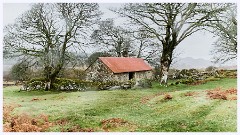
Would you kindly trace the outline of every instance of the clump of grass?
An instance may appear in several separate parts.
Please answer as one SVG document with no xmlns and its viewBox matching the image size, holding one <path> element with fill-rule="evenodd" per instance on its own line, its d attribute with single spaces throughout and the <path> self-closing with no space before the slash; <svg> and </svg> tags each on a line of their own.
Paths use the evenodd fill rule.
<svg viewBox="0 0 240 135">
<path fill-rule="evenodd" d="M 73 126 L 69 128 L 64 129 L 62 128 L 61 132 L 94 132 L 94 129 L 92 128 L 82 128 L 78 125 L 74 126 Z"/>
<path fill-rule="evenodd" d="M 164 92 L 160 92 L 152 95 L 145 96 L 142 98 L 141 99 L 141 103 L 144 104 L 148 102 L 149 101 L 154 98 L 165 94 Z"/>
<path fill-rule="evenodd" d="M 102 129 L 107 132 L 108 132 L 115 128 L 124 127 L 131 128 L 129 129 L 134 130 L 136 128 L 134 124 L 132 124 L 129 122 L 123 119 L 119 118 L 111 118 L 109 119 L 105 119 L 101 121 Z"/>
<path fill-rule="evenodd" d="M 183 94 L 185 95 L 183 96 L 194 96 L 198 94 L 197 92 L 188 92 Z"/>
</svg>

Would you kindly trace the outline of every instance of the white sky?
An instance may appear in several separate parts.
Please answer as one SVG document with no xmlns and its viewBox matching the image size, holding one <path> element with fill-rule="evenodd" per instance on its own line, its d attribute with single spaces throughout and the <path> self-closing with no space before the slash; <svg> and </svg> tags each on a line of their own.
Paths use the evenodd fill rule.
<svg viewBox="0 0 240 135">
<path fill-rule="evenodd" d="M 206 33 L 200 32 L 198 32 L 194 34 L 187 38 L 179 44 L 176 50 L 181 55 L 178 57 L 183 57 L 202 58 L 207 60 L 211 60 L 212 56 L 210 52 L 213 48 L 212 43 L 216 40 L 211 33 L 205 32 Z M 27 10 L 30 9 L 30 5 L 26 3 L 4 3 L 3 6 L 3 26 L 8 25 L 6 24 L 14 23 L 15 19 L 18 17 Z M 113 7 L 120 7 L 120 3 L 100 3 L 100 10 L 104 12 L 102 18 L 116 18 L 119 16 L 108 10 L 108 8 Z"/>
</svg>

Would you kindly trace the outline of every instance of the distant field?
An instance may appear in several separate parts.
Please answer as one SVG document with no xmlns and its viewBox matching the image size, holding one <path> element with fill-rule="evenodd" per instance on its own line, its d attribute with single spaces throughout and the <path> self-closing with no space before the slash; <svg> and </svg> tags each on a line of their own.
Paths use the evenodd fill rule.
<svg viewBox="0 0 240 135">
<path fill-rule="evenodd" d="M 236 93 L 232 92 L 237 86 L 237 79 L 223 79 L 216 81 L 211 81 L 205 84 L 193 86 L 183 85 L 183 84 L 167 87 L 161 87 L 155 82 L 152 89 L 102 91 L 72 92 L 49 92 L 41 91 L 19 92 L 19 87 L 14 86 L 3 88 L 4 116 L 4 131 L 10 131 L 8 127 L 16 127 L 15 131 L 24 130 L 31 131 L 72 132 L 84 131 L 97 132 L 104 132 L 108 131 L 113 132 L 131 131 L 136 132 L 237 132 L 237 106 Z M 218 93 L 214 95 L 206 90 L 214 90 Z M 225 90 L 225 95 L 218 94 Z M 26 124 L 20 124 L 21 121 L 25 121 Z M 216 97 L 221 99 L 211 99 Z"/>
</svg>

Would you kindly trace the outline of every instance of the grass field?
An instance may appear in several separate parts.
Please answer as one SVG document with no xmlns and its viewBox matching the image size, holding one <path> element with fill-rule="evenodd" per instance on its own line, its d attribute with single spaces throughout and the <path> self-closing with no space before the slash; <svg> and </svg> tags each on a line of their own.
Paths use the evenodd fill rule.
<svg viewBox="0 0 240 135">
<path fill-rule="evenodd" d="M 102 132 L 109 131 L 113 132 L 116 131 L 120 132 L 124 131 L 145 132 L 237 132 L 237 100 L 210 99 L 207 94 L 207 90 L 212 90 L 220 87 L 223 90 L 237 87 L 237 79 L 226 79 L 228 78 L 216 81 L 212 81 L 202 85 L 190 86 L 181 84 L 167 87 L 161 87 L 155 82 L 152 89 L 126 90 L 104 91 L 70 92 L 49 92 L 41 91 L 19 92 L 19 87 L 14 86 L 4 88 L 3 92 L 5 111 L 7 107 L 14 107 L 11 111 L 4 113 L 10 117 L 18 118 L 24 114 L 32 118 L 35 118 L 41 115 L 43 115 L 48 118 L 47 122 L 52 124 L 48 125 L 45 131 L 57 132 L 62 131 L 89 131 Z M 9 125 L 9 121 L 4 116 L 4 125 Z M 171 98 L 166 98 L 167 93 Z M 191 95 L 187 95 L 190 91 Z"/>
</svg>

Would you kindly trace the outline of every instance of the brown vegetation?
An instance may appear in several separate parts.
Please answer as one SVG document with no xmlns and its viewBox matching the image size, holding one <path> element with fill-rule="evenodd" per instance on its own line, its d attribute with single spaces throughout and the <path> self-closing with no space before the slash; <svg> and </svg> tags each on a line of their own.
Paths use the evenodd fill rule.
<svg viewBox="0 0 240 135">
<path fill-rule="evenodd" d="M 41 132 L 45 131 L 54 124 L 48 121 L 48 116 L 44 115 L 41 115 L 37 117 L 33 118 L 29 116 L 26 114 L 24 114 L 12 116 L 11 113 L 14 109 L 17 106 L 6 106 L 6 104 L 3 108 L 3 122 L 4 120 L 3 127 L 3 131 L 6 132 Z"/>
<path fill-rule="evenodd" d="M 50 127 L 57 125 L 64 126 L 68 124 L 70 124 L 67 119 L 62 119 L 55 122 L 50 122 L 48 116 L 43 114 L 38 116 L 34 118 L 26 114 L 16 115 L 12 116 L 11 113 L 16 107 L 20 107 L 20 105 L 4 105 L 3 110 L 3 122 L 4 120 L 3 127 L 3 131 L 6 132 L 43 132 L 47 131 Z M 75 125 L 70 128 L 64 129 L 63 127 L 61 131 L 64 132 L 93 132 L 95 131 L 91 128 L 81 128 L 81 127 L 77 125 L 76 127 Z"/>
<path fill-rule="evenodd" d="M 173 98 L 170 94 L 166 94 L 165 93 L 164 100 L 171 100 Z"/>
<path fill-rule="evenodd" d="M 233 88 L 225 90 L 223 90 L 220 88 L 216 88 L 213 90 L 207 90 L 207 96 L 211 99 L 215 99 L 230 100 L 237 100 L 237 95 L 236 97 L 237 93 L 237 89 Z"/>
</svg>

